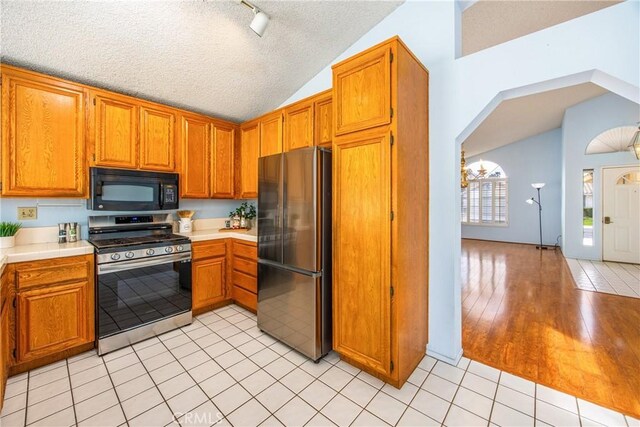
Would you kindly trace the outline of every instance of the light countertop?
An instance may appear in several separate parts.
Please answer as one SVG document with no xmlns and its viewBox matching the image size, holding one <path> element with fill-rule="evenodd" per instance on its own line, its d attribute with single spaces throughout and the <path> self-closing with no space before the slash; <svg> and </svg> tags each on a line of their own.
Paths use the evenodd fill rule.
<svg viewBox="0 0 640 427">
<path fill-rule="evenodd" d="M 193 242 L 218 239 L 233 238 L 253 242 L 257 242 L 257 231 L 255 228 L 248 231 L 221 232 L 217 229 L 199 230 L 186 233 L 176 233 L 189 238 Z"/>
<path fill-rule="evenodd" d="M 56 243 L 36 243 L 19 245 L 9 248 L 0 249 L 0 272 L 3 269 L 5 264 L 63 257 L 91 254 L 94 252 L 94 247 L 87 241 L 81 240 L 76 242 L 60 244 Z"/>
</svg>

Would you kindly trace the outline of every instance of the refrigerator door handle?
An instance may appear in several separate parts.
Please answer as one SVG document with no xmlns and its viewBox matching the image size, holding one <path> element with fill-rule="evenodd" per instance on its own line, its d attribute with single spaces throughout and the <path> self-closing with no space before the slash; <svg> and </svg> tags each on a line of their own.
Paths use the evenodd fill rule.
<svg viewBox="0 0 640 427">
<path fill-rule="evenodd" d="M 265 259 L 258 259 L 258 263 L 261 264 L 279 268 L 297 273 L 303 275 L 313 278 L 317 278 L 322 277 L 322 272 L 313 272 L 291 266 L 272 261 Z"/>
</svg>

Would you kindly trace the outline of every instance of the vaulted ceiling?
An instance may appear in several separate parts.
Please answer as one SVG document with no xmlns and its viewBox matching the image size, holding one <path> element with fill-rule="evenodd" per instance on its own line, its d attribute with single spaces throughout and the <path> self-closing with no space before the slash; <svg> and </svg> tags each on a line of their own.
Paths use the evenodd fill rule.
<svg viewBox="0 0 640 427">
<path fill-rule="evenodd" d="M 42 2 L 2 0 L 0 4 L 0 52 L 2 61 L 124 93 L 237 121 L 246 120 L 277 107 L 306 82 L 364 34 L 400 5 L 402 1 L 259 1 L 253 2 L 272 18 L 263 38 L 256 36 L 248 26 L 253 16 L 251 11 L 233 1 L 50 1 Z"/>
<path fill-rule="evenodd" d="M 511 0 L 459 0 L 461 5 L 464 9 L 462 16 L 462 54 L 467 55 L 508 41 L 570 20 L 616 4 L 622 0 Z"/>
</svg>

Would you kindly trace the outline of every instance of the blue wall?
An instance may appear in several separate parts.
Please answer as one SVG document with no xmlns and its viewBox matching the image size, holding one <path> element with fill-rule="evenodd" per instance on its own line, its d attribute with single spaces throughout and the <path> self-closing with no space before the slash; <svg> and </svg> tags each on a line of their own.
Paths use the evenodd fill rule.
<svg viewBox="0 0 640 427">
<path fill-rule="evenodd" d="M 541 197 L 543 208 L 543 244 L 554 245 L 561 232 L 561 203 L 562 199 L 561 186 L 561 147 L 562 133 L 560 128 L 551 131 L 535 136 L 468 158 L 467 165 L 481 159 L 497 163 L 503 168 L 508 178 L 508 226 L 462 225 L 462 237 L 477 239 L 524 243 L 539 243 L 538 214 L 537 206 L 527 204 L 525 200 L 536 195 L 536 190 L 531 187 L 531 183 L 538 182 L 547 183 L 541 191 Z"/>
<path fill-rule="evenodd" d="M 564 167 L 563 176 L 564 195 L 563 200 L 563 253 L 568 257 L 597 260 L 602 260 L 601 197 L 602 179 L 602 167 L 615 166 L 637 165 L 638 161 L 631 152 L 626 152 L 586 155 L 585 150 L 590 141 L 602 132 L 615 127 L 632 125 L 640 120 L 640 105 L 611 93 L 581 103 L 567 109 L 563 118 L 562 154 Z M 593 219 L 594 227 L 593 246 L 584 246 L 582 242 L 582 169 L 594 169 L 594 178 Z"/>
<path fill-rule="evenodd" d="M 38 216 L 37 220 L 21 221 L 24 227 L 35 227 L 54 226 L 61 222 L 78 222 L 81 226 L 81 235 L 85 240 L 87 236 L 87 226 L 88 216 L 113 214 L 114 212 L 91 211 L 86 209 L 86 199 L 35 199 L 13 198 L 0 198 L 0 221 L 17 221 L 17 207 L 33 207 L 39 205 L 58 205 L 56 206 L 42 206 L 38 208 Z M 180 209 L 196 210 L 195 219 L 227 217 L 230 211 L 238 207 L 242 201 L 234 200 L 189 200 L 185 199 L 180 201 Z M 116 212 L 120 214 L 127 212 Z"/>
</svg>

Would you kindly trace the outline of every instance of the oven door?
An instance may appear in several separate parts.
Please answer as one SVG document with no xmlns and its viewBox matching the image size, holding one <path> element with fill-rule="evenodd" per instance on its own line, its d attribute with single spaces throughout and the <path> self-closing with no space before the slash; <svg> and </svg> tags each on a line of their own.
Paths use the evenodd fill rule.
<svg viewBox="0 0 640 427">
<path fill-rule="evenodd" d="M 97 303 L 96 307 L 97 317 L 97 332 L 100 339 L 183 313 L 191 311 L 192 306 L 191 283 L 191 253 L 179 253 L 151 258 L 97 265 Z"/>
</svg>

